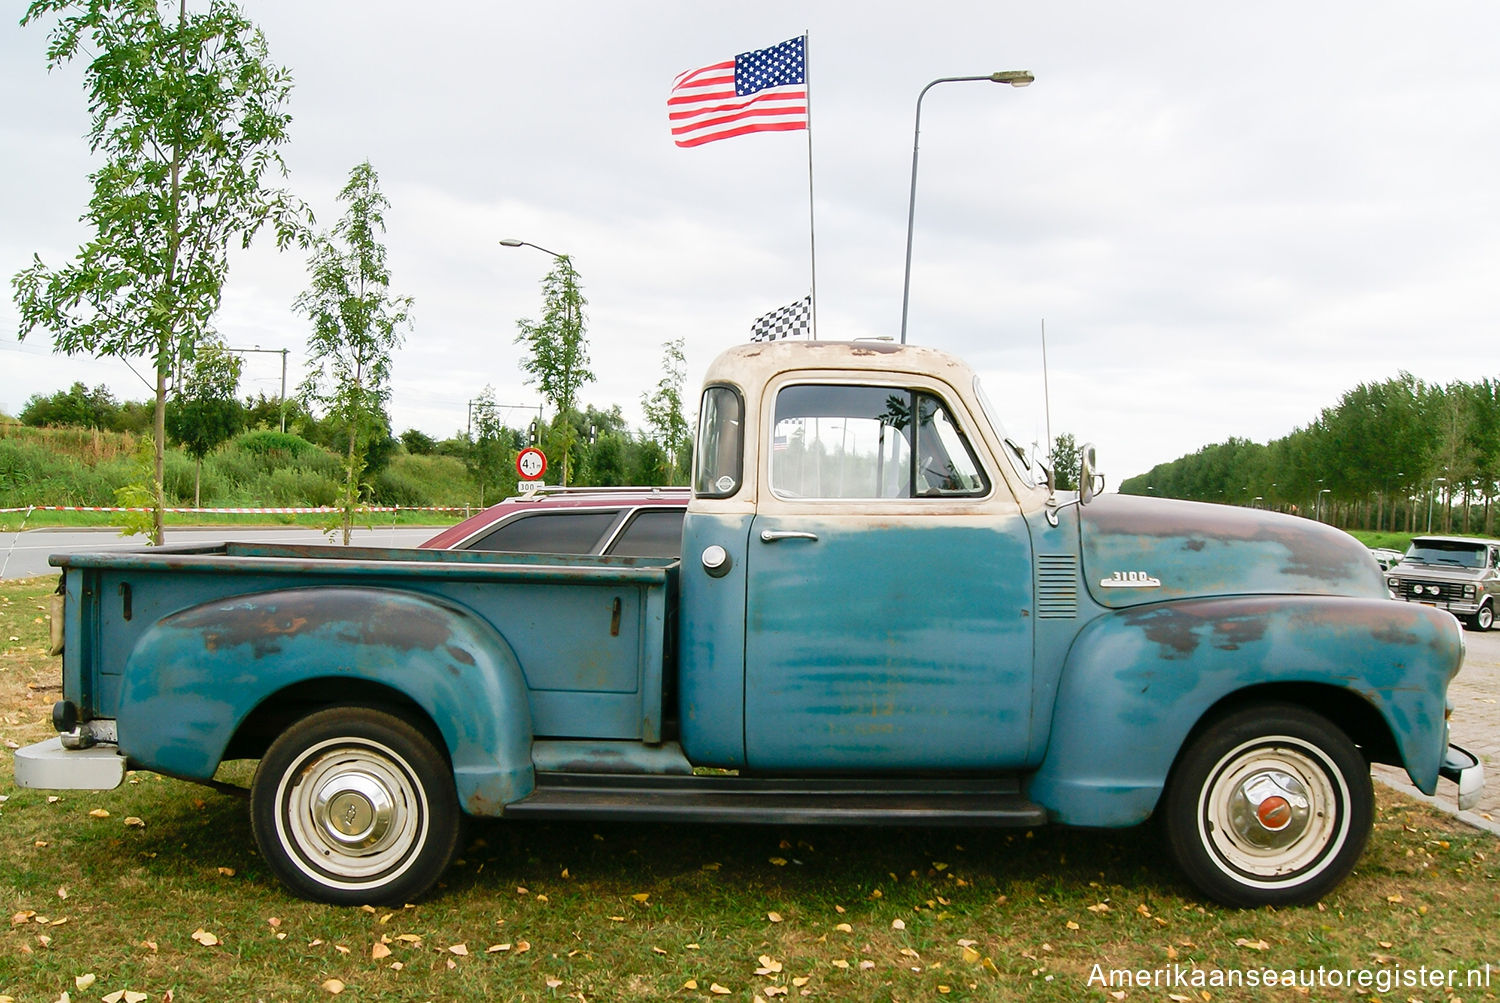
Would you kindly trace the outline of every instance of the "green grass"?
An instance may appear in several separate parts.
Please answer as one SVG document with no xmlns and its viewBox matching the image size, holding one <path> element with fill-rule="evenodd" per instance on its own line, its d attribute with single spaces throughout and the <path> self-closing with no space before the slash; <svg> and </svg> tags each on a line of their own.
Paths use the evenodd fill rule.
<svg viewBox="0 0 1500 1003">
<path fill-rule="evenodd" d="M 1114 832 L 619 825 L 482 822 L 471 825 L 460 861 L 434 895 L 403 909 L 331 908 L 294 899 L 278 885 L 254 850 L 242 800 L 144 772 L 104 793 L 22 791 L 0 770 L 0 895 L 11 921 L 0 920 L 0 993 L 18 1000 L 95 999 L 125 988 L 152 999 L 327 999 L 330 978 L 345 985 L 341 1000 L 673 1000 L 730 999 L 1110 1001 L 1092 970 L 1191 965 L 1210 972 L 1329 968 L 1392 972 L 1421 965 L 1465 969 L 1500 962 L 1497 839 L 1382 789 L 1375 833 L 1356 873 L 1318 907 L 1233 911 L 1202 902 L 1164 858 L 1151 829 Z M 0 656 L 0 741 L 22 744 L 48 736 L 47 709 L 57 697 L 58 661 L 45 656 L 45 598 L 51 579 L 0 584 L 0 636 L 15 638 Z M 1123 999 L 1259 1000 L 1447 1000 L 1429 989 L 1365 992 L 1211 989 L 1128 989 Z M 1489 987 L 1455 992 L 1465 1002 L 1497 998 L 1500 972 Z M 222 775 L 243 783 L 249 768 L 236 764 Z"/>
<path fill-rule="evenodd" d="M 1378 548 L 1392 549 L 1404 553 L 1409 545 L 1413 534 L 1384 531 L 1350 530 L 1348 532 L 1366 546 L 1373 549 Z"/>
</svg>

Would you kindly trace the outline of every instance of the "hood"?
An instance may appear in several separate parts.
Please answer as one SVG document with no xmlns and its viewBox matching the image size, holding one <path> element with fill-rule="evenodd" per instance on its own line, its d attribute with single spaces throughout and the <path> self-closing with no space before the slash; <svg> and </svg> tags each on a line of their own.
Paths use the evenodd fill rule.
<svg viewBox="0 0 1500 1003">
<path fill-rule="evenodd" d="M 1118 608 L 1176 599 L 1219 596 L 1305 594 L 1389 598 L 1383 576 L 1367 548 L 1348 534 L 1312 520 L 1256 509 L 1113 494 L 1097 496 L 1080 514 L 1084 576 L 1092 597 L 1104 607 Z"/>
<path fill-rule="evenodd" d="M 1425 579 L 1470 583 L 1477 582 L 1485 576 L 1488 569 L 1463 568 L 1441 564 L 1429 564 L 1415 560 L 1401 562 L 1392 566 L 1386 574 L 1395 578 L 1419 576 Z"/>
</svg>

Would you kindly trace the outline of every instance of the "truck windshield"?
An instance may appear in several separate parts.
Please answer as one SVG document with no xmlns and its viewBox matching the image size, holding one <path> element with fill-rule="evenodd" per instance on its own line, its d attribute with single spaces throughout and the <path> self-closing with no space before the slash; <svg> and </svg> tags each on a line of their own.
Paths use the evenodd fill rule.
<svg viewBox="0 0 1500 1003">
<path fill-rule="evenodd" d="M 993 405 L 985 391 L 978 376 L 974 376 L 974 392 L 979 400 L 985 416 L 997 438 L 1003 443 L 1005 458 L 1025 484 L 1030 487 L 1036 486 L 1030 462 L 1021 447 L 1008 437 Z"/>
<path fill-rule="evenodd" d="M 1486 549 L 1483 545 L 1461 541 L 1418 539 L 1412 542 L 1401 563 L 1418 563 L 1430 565 L 1445 565 L 1469 568 L 1481 568 L 1485 566 Z"/>
</svg>

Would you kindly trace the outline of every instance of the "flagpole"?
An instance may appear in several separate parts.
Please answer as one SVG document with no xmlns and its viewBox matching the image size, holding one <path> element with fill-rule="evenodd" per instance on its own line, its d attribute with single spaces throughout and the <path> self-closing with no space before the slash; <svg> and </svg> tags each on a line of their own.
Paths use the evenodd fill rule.
<svg viewBox="0 0 1500 1003">
<path fill-rule="evenodd" d="M 811 340 L 817 340 L 816 254 L 813 176 L 812 88 L 811 88 L 809 32 L 805 30 L 803 35 L 804 47 L 804 84 L 806 92 L 808 167 L 809 211 L 811 285 L 810 303 L 811 309 Z"/>
</svg>

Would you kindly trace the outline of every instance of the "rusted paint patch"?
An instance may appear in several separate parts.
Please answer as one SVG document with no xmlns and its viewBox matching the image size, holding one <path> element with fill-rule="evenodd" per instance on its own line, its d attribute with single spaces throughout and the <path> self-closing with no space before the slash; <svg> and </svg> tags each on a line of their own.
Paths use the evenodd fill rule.
<svg viewBox="0 0 1500 1003">
<path fill-rule="evenodd" d="M 298 590 L 226 600 L 189 610 L 173 618 L 173 627 L 202 635 L 205 648 L 210 652 L 247 645 L 256 659 L 281 653 L 283 640 L 328 631 L 341 643 L 391 648 L 398 651 L 435 650 L 446 645 L 451 652 L 449 615 L 426 603 L 412 602 L 407 596 L 370 589 L 327 588 Z M 468 664 L 473 664 L 472 656 L 463 652 Z"/>
</svg>

